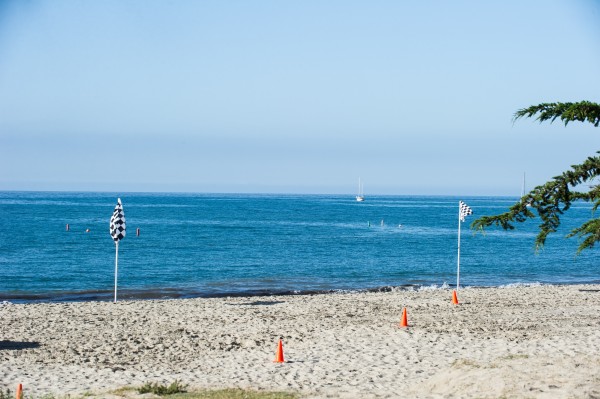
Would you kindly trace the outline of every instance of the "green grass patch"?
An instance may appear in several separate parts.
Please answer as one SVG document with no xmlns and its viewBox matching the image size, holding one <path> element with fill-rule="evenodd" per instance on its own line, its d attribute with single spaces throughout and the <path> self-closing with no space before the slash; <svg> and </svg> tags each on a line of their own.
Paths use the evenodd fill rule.
<svg viewBox="0 0 600 399">
<path fill-rule="evenodd" d="M 295 393 L 278 392 L 258 391 L 239 389 L 224 389 L 220 390 L 204 390 L 186 393 L 178 394 L 168 397 L 171 399 L 296 399 L 300 397 Z"/>
<path fill-rule="evenodd" d="M 143 394 L 148 393 L 152 393 L 160 396 L 171 395 L 179 393 L 184 393 L 188 391 L 186 391 L 187 385 L 183 384 L 178 380 L 176 380 L 169 385 L 160 385 L 157 383 L 147 383 L 141 387 L 137 389 L 138 393 Z"/>
<path fill-rule="evenodd" d="M 151 393 L 162 396 L 168 395 L 168 399 L 299 399 L 300 395 L 293 393 L 283 392 L 260 391 L 240 389 L 198 390 L 191 392 L 183 392 L 187 386 L 177 381 L 168 385 L 160 385 L 156 383 L 147 383 L 140 388 L 124 387 L 110 392 L 114 395 L 126 398 L 135 398 L 138 394 Z M 37 396 L 23 395 L 23 399 L 67 399 L 104 398 L 103 394 L 86 393 L 73 396 L 69 395 L 57 397 L 49 394 L 41 396 Z M 0 399 L 15 399 L 15 394 L 8 389 L 2 391 L 0 388 Z"/>
<path fill-rule="evenodd" d="M 169 385 L 161 385 L 157 383 L 148 383 L 137 389 L 138 394 L 151 393 L 161 396 L 169 395 L 169 399 L 294 399 L 298 398 L 297 394 L 282 392 L 256 391 L 252 390 L 236 389 L 204 390 L 199 390 L 191 392 L 187 392 L 187 386 L 177 380 Z"/>
</svg>

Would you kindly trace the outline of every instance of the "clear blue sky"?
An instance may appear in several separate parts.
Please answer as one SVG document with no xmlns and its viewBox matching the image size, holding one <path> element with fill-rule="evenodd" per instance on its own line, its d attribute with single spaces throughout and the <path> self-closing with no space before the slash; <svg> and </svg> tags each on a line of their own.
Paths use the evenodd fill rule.
<svg viewBox="0 0 600 399">
<path fill-rule="evenodd" d="M 511 123 L 515 110 L 540 102 L 589 100 L 600 103 L 600 2 L 591 0 L 499 1 L 152 1 L 0 0 L 0 190 L 48 190 L 355 193 L 359 176 L 364 180 L 365 194 L 520 195 L 522 174 L 527 171 L 527 187 L 540 184 L 600 149 L 600 129 L 589 125 L 542 124 L 529 119 Z"/>
</svg>

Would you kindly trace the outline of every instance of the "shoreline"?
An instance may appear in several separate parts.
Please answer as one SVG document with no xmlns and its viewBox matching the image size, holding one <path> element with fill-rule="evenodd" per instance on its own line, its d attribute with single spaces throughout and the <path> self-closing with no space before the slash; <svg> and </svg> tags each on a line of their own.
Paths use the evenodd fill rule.
<svg viewBox="0 0 600 399">
<path fill-rule="evenodd" d="M 368 288 L 308 290 L 249 290 L 241 291 L 201 292 L 194 290 L 170 287 L 164 288 L 130 289 L 119 289 L 118 301 L 162 300 L 183 299 L 242 298 L 285 296 L 321 295 L 344 293 L 375 293 L 382 292 L 443 290 L 454 289 L 454 285 L 444 284 L 439 285 L 433 284 L 428 285 L 412 284 L 399 285 L 395 286 L 389 285 Z M 79 291 L 54 291 L 38 294 L 21 292 L 17 293 L 0 293 L 0 307 L 4 304 L 64 303 L 101 302 L 112 302 L 114 294 L 113 290 L 81 290 Z M 600 285 L 600 280 L 591 282 L 520 282 L 507 284 L 486 286 L 474 285 L 461 286 L 461 289 L 481 289 L 544 286 Z"/>
<path fill-rule="evenodd" d="M 304 397 L 316 398 L 335 397 L 414 397 L 581 397 L 600 394 L 600 285 L 547 285 L 460 289 L 458 306 L 451 304 L 451 289 L 340 293 L 320 295 L 208 298 L 106 302 L 75 302 L 14 304 L 0 307 L 3 330 L 0 340 L 0 388 L 14 389 L 17 383 L 24 383 L 26 395 L 58 395 L 90 393 L 96 395 L 124 386 L 140 386 L 147 382 L 170 383 L 177 379 L 193 388 L 247 388 L 298 392 Z M 273 363 L 277 342 L 282 335 L 286 364 Z M 398 328 L 403 308 L 408 310 L 408 328 Z"/>
</svg>

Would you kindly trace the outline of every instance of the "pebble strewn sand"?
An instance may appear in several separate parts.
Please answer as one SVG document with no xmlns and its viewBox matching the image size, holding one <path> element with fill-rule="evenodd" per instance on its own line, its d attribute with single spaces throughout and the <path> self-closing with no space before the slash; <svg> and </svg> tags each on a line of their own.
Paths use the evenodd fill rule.
<svg viewBox="0 0 600 399">
<path fill-rule="evenodd" d="M 478 289 L 466 289 L 459 292 L 460 306 L 452 305 L 450 290 L 407 292 L 331 294 L 327 295 L 120 302 L 116 304 L 101 302 L 50 304 L 0 305 L 0 387 L 9 387 L 14 391 L 17 383 L 23 383 L 27 394 L 99 393 L 127 385 L 138 386 L 148 381 L 168 384 L 177 378 L 193 387 L 233 387 L 297 391 L 307 397 L 445 397 L 600 397 L 600 285 L 576 285 Z M 273 363 L 279 336 L 284 336 L 285 365 Z M 403 307 L 407 308 L 410 327 L 405 330 L 398 327 Z"/>
</svg>

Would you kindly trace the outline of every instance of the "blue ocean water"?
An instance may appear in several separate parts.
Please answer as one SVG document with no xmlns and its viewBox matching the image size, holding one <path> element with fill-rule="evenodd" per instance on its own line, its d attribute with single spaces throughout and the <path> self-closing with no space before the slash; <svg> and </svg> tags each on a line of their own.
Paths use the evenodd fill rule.
<svg viewBox="0 0 600 399">
<path fill-rule="evenodd" d="M 127 225 L 127 235 L 119 246 L 119 298 L 146 298 L 241 295 L 380 289 L 390 287 L 453 286 L 456 282 L 459 198 L 438 196 L 368 196 L 363 203 L 356 202 L 352 195 L 243 195 L 221 194 L 0 192 L 0 300 L 19 301 L 91 300 L 111 298 L 114 282 L 115 246 L 109 234 L 109 221 L 118 196 L 122 199 Z M 600 283 L 596 249 L 576 255 L 577 238 L 566 239 L 565 234 L 592 216 L 590 204 L 578 203 L 567 213 L 560 231 L 550 237 L 544 249 L 536 254 L 534 244 L 538 219 L 519 225 L 511 232 L 490 228 L 485 235 L 473 233 L 468 226 L 475 217 L 504 212 L 517 199 L 502 197 L 461 197 L 475 212 L 461 226 L 461 286 L 495 286 L 518 283 Z"/>
</svg>

